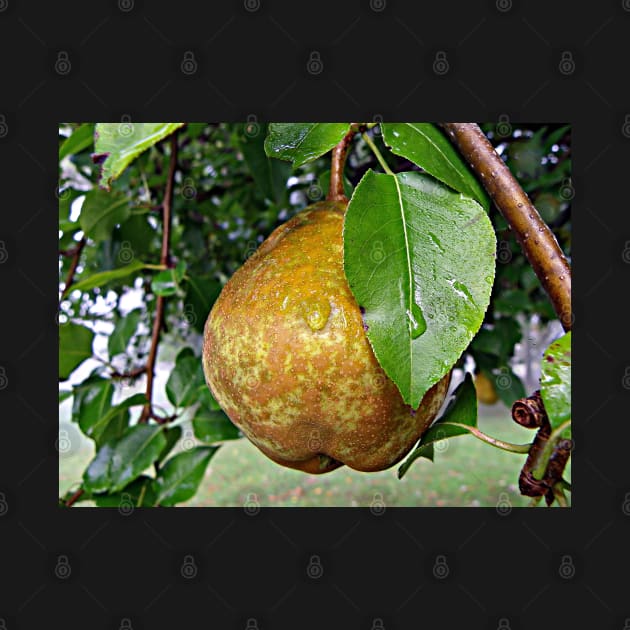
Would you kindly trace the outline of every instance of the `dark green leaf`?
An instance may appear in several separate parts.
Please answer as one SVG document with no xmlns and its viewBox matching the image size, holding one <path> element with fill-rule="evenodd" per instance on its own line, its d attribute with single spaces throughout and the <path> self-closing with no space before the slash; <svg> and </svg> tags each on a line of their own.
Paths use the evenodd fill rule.
<svg viewBox="0 0 630 630">
<path fill-rule="evenodd" d="M 432 443 L 425 445 L 416 447 L 416 448 L 399 467 L 397 473 L 398 479 L 402 479 L 416 459 L 423 458 L 423 457 L 433 462 L 435 454 L 434 449 L 434 444 Z"/>
<path fill-rule="evenodd" d="M 513 403 L 518 399 L 524 397 L 526 394 L 524 386 L 519 377 L 507 366 L 503 365 L 490 371 L 484 367 L 481 368 L 485 375 L 492 381 L 495 391 L 503 403 L 510 409 Z"/>
<path fill-rule="evenodd" d="M 185 304 L 185 311 L 190 322 L 199 332 L 203 332 L 204 325 L 211 309 L 221 291 L 222 287 L 221 283 L 209 277 L 197 276 L 188 277 Z"/>
<path fill-rule="evenodd" d="M 97 492 L 115 492 L 119 491 L 136 478 L 149 466 L 156 460 L 166 443 L 161 426 L 140 424 L 128 428 L 120 438 L 103 444 L 84 473 L 84 486 L 88 491 Z"/>
<path fill-rule="evenodd" d="M 566 125 L 559 128 L 552 132 L 545 138 L 544 143 L 544 152 L 550 152 L 553 145 L 559 143 L 562 139 L 571 129 L 571 125 Z"/>
<path fill-rule="evenodd" d="M 217 442 L 240 438 L 240 433 L 237 427 L 233 424 L 222 410 L 213 410 L 208 408 L 204 405 L 200 405 L 195 414 L 192 421 L 195 437 L 206 444 L 211 444 Z"/>
<path fill-rule="evenodd" d="M 118 257 L 122 263 L 128 263 L 135 258 L 141 257 L 151 250 L 157 232 L 149 225 L 146 214 L 133 214 L 117 229 L 116 234 L 121 244 L 121 248 Z"/>
<path fill-rule="evenodd" d="M 129 506 L 136 507 L 153 507 L 156 501 L 156 497 L 153 487 L 153 478 L 145 475 L 142 475 L 136 479 L 120 491 L 112 494 L 105 494 L 95 495 L 93 498 L 98 507 L 124 508 Z"/>
<path fill-rule="evenodd" d="M 118 354 L 124 353 L 131 338 L 137 329 L 141 314 L 141 309 L 134 309 L 118 321 L 113 331 L 108 339 L 108 351 L 110 358 Z"/>
<path fill-rule="evenodd" d="M 385 143 L 391 148 L 392 152 L 408 159 L 450 187 L 469 196 L 479 202 L 487 212 L 490 206 L 490 201 L 488 195 L 466 163 L 445 135 L 434 125 L 430 123 L 382 123 L 381 127 Z"/>
<path fill-rule="evenodd" d="M 89 276 L 72 285 L 72 290 L 87 291 L 104 285 L 114 280 L 118 280 L 134 274 L 145 267 L 144 263 L 138 260 L 134 260 L 133 262 L 126 266 L 111 270 L 96 273 Z"/>
<path fill-rule="evenodd" d="M 494 324 L 483 326 L 473 340 L 470 347 L 475 352 L 482 352 L 495 355 L 505 363 L 512 356 L 515 344 L 521 339 L 520 325 L 514 318 L 502 318 L 496 320 Z"/>
<path fill-rule="evenodd" d="M 95 157 L 107 157 L 102 164 L 99 185 L 108 188 L 111 184 L 138 155 L 164 138 L 183 125 L 185 123 L 97 123 L 95 130 Z"/>
<path fill-rule="evenodd" d="M 453 392 L 453 396 L 441 417 L 425 432 L 416 448 L 398 469 L 398 479 L 402 478 L 416 459 L 423 457 L 433 460 L 434 453 L 433 446 L 436 441 L 467 434 L 469 432 L 464 428 L 456 426 L 450 423 L 464 424 L 473 427 L 477 427 L 477 404 L 476 391 L 470 373 L 466 373 L 464 380 Z"/>
<path fill-rule="evenodd" d="M 350 123 L 270 123 L 264 146 L 267 155 L 276 158 L 293 162 L 294 167 L 300 166 L 321 156 L 338 144 L 350 128 Z"/>
<path fill-rule="evenodd" d="M 175 407 L 185 407 L 197 401 L 199 388 L 204 384 L 204 378 L 202 368 L 201 360 L 193 354 L 189 348 L 186 348 L 177 355 L 175 366 L 170 375 L 166 384 L 166 393 L 169 400 Z"/>
<path fill-rule="evenodd" d="M 59 326 L 59 380 L 66 380 L 74 370 L 77 367 L 86 359 L 92 357 L 92 345 L 94 337 L 94 332 L 83 326 L 71 323 L 67 323 Z"/>
<path fill-rule="evenodd" d="M 93 426 L 111 407 L 114 388 L 112 381 L 108 379 L 104 379 L 96 376 L 92 376 L 79 385 L 74 388 L 72 415 L 73 421 L 78 422 L 81 429 L 85 434 L 89 436 Z"/>
<path fill-rule="evenodd" d="M 544 353 L 541 369 L 541 394 L 552 428 L 555 428 L 571 418 L 571 332 L 568 332 L 551 344 Z"/>
<path fill-rule="evenodd" d="M 159 473 L 154 482 L 154 488 L 157 496 L 156 503 L 165 506 L 169 506 L 189 500 L 196 493 L 205 473 L 208 463 L 219 447 L 195 447 L 189 451 L 180 453 L 169 459 Z"/>
<path fill-rule="evenodd" d="M 94 123 L 84 123 L 73 131 L 73 132 L 61 145 L 59 149 L 59 162 L 68 155 L 79 153 L 87 148 L 92 146 L 93 142 L 94 127 Z"/>
<path fill-rule="evenodd" d="M 65 400 L 66 400 L 72 397 L 73 395 L 73 391 L 71 390 L 59 390 L 59 394 L 58 398 L 60 406 Z"/>
<path fill-rule="evenodd" d="M 129 200 L 124 195 L 109 193 L 100 189 L 94 189 L 88 192 L 83 203 L 79 220 L 82 229 L 88 237 L 97 242 L 110 239 L 114 228 L 128 219 L 130 212 Z"/>
<path fill-rule="evenodd" d="M 473 427 L 477 427 L 477 400 L 476 391 L 471 374 L 467 372 L 464 379 L 453 392 L 453 396 L 441 417 L 437 420 L 433 424 L 421 438 L 420 445 L 424 445 L 447 438 L 468 434 L 467 430 L 461 427 L 455 426 L 451 423 L 463 424 Z"/>
<path fill-rule="evenodd" d="M 264 142 L 267 131 L 267 123 L 246 123 L 240 136 L 240 147 L 257 187 L 266 199 L 274 202 L 281 207 L 287 203 L 288 193 L 286 183 L 291 171 L 290 165 L 278 160 L 271 159 L 265 154 Z"/>
<path fill-rule="evenodd" d="M 519 289 L 510 289 L 502 291 L 494 301 L 494 306 L 495 312 L 512 315 L 522 312 L 531 312 L 531 301 L 526 292 Z"/>
<path fill-rule="evenodd" d="M 112 438 L 120 436 L 128 425 L 129 416 L 127 410 L 134 406 L 144 405 L 146 402 L 146 395 L 138 393 L 131 396 L 113 407 L 106 408 L 101 410 L 100 415 L 91 417 L 89 423 L 85 425 L 81 423 L 81 427 L 85 434 L 95 440 L 97 446 Z"/>
<path fill-rule="evenodd" d="M 103 444 L 84 472 L 83 477 L 83 486 L 87 491 L 96 493 L 108 491 L 111 487 L 110 470 L 111 461 L 115 454 L 114 443 Z"/>
<path fill-rule="evenodd" d="M 157 458 L 157 462 L 158 464 L 162 462 L 173 448 L 182 435 L 182 430 L 180 426 L 177 426 L 164 430 L 164 434 L 166 442 L 166 444 L 164 448 Z"/>
<path fill-rule="evenodd" d="M 489 300 L 494 276 L 496 243 L 493 228 L 487 215 L 475 201 L 452 191 L 432 178 L 418 173 L 400 173 L 394 176 L 368 171 L 356 188 L 346 214 L 344 229 L 344 262 L 346 275 L 357 302 L 365 309 L 364 320 L 368 327 L 367 334 L 379 362 L 389 377 L 397 384 L 406 403 L 416 408 L 427 390 L 441 378 L 462 354 L 481 325 Z"/>
</svg>

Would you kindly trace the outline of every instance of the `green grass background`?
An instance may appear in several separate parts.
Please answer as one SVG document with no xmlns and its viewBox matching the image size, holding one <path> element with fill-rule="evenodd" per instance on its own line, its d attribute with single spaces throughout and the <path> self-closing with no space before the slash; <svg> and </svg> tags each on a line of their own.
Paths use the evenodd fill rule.
<svg viewBox="0 0 630 630">
<path fill-rule="evenodd" d="M 500 500 L 507 500 L 512 507 L 528 506 L 530 499 L 520 496 L 518 489 L 518 476 L 526 456 L 502 451 L 483 443 L 471 436 L 462 436 L 438 443 L 434 464 L 424 458 L 416 461 L 402 480 L 397 479 L 397 466 L 377 473 L 360 473 L 344 467 L 323 475 L 312 475 L 279 466 L 268 459 L 245 438 L 223 444 L 211 461 L 198 493 L 183 506 L 206 507 L 241 507 L 249 500 L 254 500 L 261 506 L 343 507 L 347 506 L 366 507 L 382 501 L 386 507 L 406 506 L 450 507 L 454 506 L 495 507 Z M 93 456 L 92 442 L 83 437 L 74 426 L 62 423 L 73 445 L 69 452 L 61 455 L 59 486 L 60 493 L 77 486 L 85 467 Z M 479 405 L 479 429 L 495 437 L 517 443 L 529 443 L 535 433 L 514 424 L 505 405 L 498 403 L 492 406 Z M 570 467 L 564 476 L 570 480 Z M 88 507 L 90 501 L 76 504 Z"/>
</svg>

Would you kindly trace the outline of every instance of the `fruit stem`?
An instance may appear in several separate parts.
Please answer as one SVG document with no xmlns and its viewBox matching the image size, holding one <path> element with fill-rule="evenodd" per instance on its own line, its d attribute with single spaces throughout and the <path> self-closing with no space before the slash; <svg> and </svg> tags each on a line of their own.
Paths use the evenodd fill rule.
<svg viewBox="0 0 630 630">
<path fill-rule="evenodd" d="M 338 144 L 332 149 L 331 171 L 329 189 L 327 196 L 327 200 L 332 201 L 349 202 L 344 192 L 343 177 L 344 168 L 348 150 L 351 142 L 354 136 L 359 130 L 359 125 L 356 123 L 352 123 L 350 129 Z"/>
<path fill-rule="evenodd" d="M 510 452 L 521 454 L 525 454 L 529 452 L 531 444 L 515 444 L 494 438 L 482 432 L 475 427 L 461 423 L 449 422 L 447 424 L 465 429 L 480 440 L 497 448 Z"/>
<path fill-rule="evenodd" d="M 363 133 L 362 136 L 365 141 L 375 155 L 379 163 L 385 172 L 390 175 L 395 175 L 389 167 L 382 155 L 371 138 L 368 133 Z"/>
</svg>

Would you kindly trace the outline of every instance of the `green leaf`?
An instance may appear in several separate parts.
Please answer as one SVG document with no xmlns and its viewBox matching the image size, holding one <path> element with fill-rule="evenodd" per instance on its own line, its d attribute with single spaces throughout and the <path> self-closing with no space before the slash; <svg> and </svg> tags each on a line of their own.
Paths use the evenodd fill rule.
<svg viewBox="0 0 630 630">
<path fill-rule="evenodd" d="M 505 364 L 500 367 L 489 370 L 482 366 L 482 371 L 491 381 L 497 394 L 502 402 L 510 409 L 513 403 L 526 395 L 524 386 L 520 378 Z"/>
<path fill-rule="evenodd" d="M 187 290 L 185 300 L 185 311 L 189 320 L 199 332 L 203 332 L 205 322 L 214 303 L 220 294 L 222 287 L 221 283 L 214 279 L 207 276 L 193 276 L 188 278 L 187 283 Z"/>
<path fill-rule="evenodd" d="M 128 428 L 120 438 L 103 444 L 84 473 L 84 486 L 88 491 L 97 492 L 115 492 L 119 491 L 136 478 L 149 466 L 156 460 L 166 443 L 161 426 L 140 424 Z"/>
<path fill-rule="evenodd" d="M 130 340 L 136 331 L 141 315 L 141 309 L 134 309 L 122 318 L 120 318 L 108 339 L 108 351 L 110 358 L 118 354 L 124 353 Z"/>
<path fill-rule="evenodd" d="M 508 289 L 499 294 L 494 301 L 494 306 L 495 312 L 511 315 L 515 315 L 519 313 L 531 311 L 531 300 L 525 291 L 518 289 Z"/>
<path fill-rule="evenodd" d="M 67 323 L 59 326 L 59 380 L 66 380 L 74 370 L 77 367 L 86 359 L 92 357 L 92 345 L 94 337 L 94 332 L 88 328 L 83 326 L 71 323 Z"/>
<path fill-rule="evenodd" d="M 450 187 L 469 196 L 479 202 L 485 210 L 489 210 L 491 200 L 466 163 L 445 135 L 434 125 L 430 123 L 381 123 L 384 141 L 391 148 L 392 152 L 408 159 Z"/>
<path fill-rule="evenodd" d="M 180 438 L 182 434 L 182 430 L 180 426 L 175 426 L 164 430 L 164 435 L 166 440 L 166 444 L 164 448 L 157 458 L 157 463 L 160 464 L 166 457 L 174 447 L 177 442 Z"/>
<path fill-rule="evenodd" d="M 81 425 L 82 429 L 87 436 L 92 438 L 98 446 L 112 438 L 116 438 L 120 437 L 128 425 L 129 418 L 128 409 L 134 406 L 144 405 L 146 402 L 146 395 L 138 393 L 124 400 L 115 406 L 101 411 L 101 414 L 93 417 L 89 425 Z"/>
<path fill-rule="evenodd" d="M 350 128 L 350 123 L 270 123 L 268 133 L 264 143 L 265 152 L 268 156 L 292 162 L 294 168 L 302 165 L 317 158 L 326 153 L 339 143 Z"/>
<path fill-rule="evenodd" d="M 97 242 L 110 239 L 114 228 L 128 219 L 130 215 L 129 201 L 126 196 L 109 192 L 99 189 L 94 189 L 87 193 L 81 209 L 79 220 L 82 229 L 88 237 Z"/>
<path fill-rule="evenodd" d="M 208 463 L 219 447 L 196 447 L 189 451 L 180 453 L 169 459 L 159 473 L 154 482 L 154 487 L 156 495 L 156 503 L 163 506 L 169 506 L 189 500 L 196 493 L 205 473 Z"/>
<path fill-rule="evenodd" d="M 571 408 L 571 332 L 568 332 L 551 344 L 544 353 L 541 369 L 541 396 L 552 427 L 555 428 L 572 417 Z"/>
<path fill-rule="evenodd" d="M 178 355 L 176 359 L 175 366 L 170 375 L 166 384 L 166 393 L 169 400 L 175 407 L 185 407 L 197 401 L 199 388 L 204 384 L 204 379 L 201 360 L 195 356 L 190 348 L 185 348 Z"/>
<path fill-rule="evenodd" d="M 87 148 L 92 146 L 93 142 L 94 127 L 94 123 L 84 123 L 74 130 L 70 136 L 64 140 L 59 149 L 59 162 L 68 155 L 79 153 Z"/>
<path fill-rule="evenodd" d="M 134 274 L 145 267 L 144 263 L 138 260 L 134 260 L 133 262 L 126 266 L 111 270 L 96 273 L 72 285 L 72 290 L 87 291 L 104 285 L 114 280 L 118 280 Z"/>
<path fill-rule="evenodd" d="M 415 450 L 409 456 L 398 469 L 398 479 L 402 478 L 414 461 L 420 457 L 426 457 L 433 460 L 433 446 L 436 441 L 467 434 L 467 429 L 449 423 L 464 424 L 473 427 L 477 427 L 477 401 L 475 387 L 470 373 L 466 373 L 464 380 L 453 392 L 453 396 L 443 414 L 423 435 Z"/>
<path fill-rule="evenodd" d="M 148 223 L 146 214 L 132 214 L 115 232 L 116 235 L 121 245 L 121 249 L 118 256 L 122 263 L 129 263 L 132 258 L 142 257 L 152 250 L 153 243 L 156 238 L 156 230 Z"/>
<path fill-rule="evenodd" d="M 91 376 L 79 385 L 73 388 L 73 397 L 72 420 L 78 423 L 83 432 L 88 435 L 91 428 L 106 412 L 111 406 L 114 390 L 114 386 L 111 380 L 98 377 L 99 376 Z"/>
<path fill-rule="evenodd" d="M 558 143 L 571 129 L 571 125 L 566 125 L 559 128 L 552 132 L 545 138 L 544 143 L 544 152 L 550 152 L 553 145 Z"/>
<path fill-rule="evenodd" d="M 185 262 L 181 261 L 177 263 L 175 268 L 165 270 L 157 274 L 153 279 L 151 284 L 152 292 L 156 295 L 165 297 L 174 295 L 180 292 L 180 286 L 185 274 L 186 267 Z"/>
<path fill-rule="evenodd" d="M 185 123 L 97 123 L 95 130 L 95 160 L 105 158 L 102 164 L 99 185 L 103 187 L 109 188 L 111 184 L 138 155 L 178 129 Z"/>
<path fill-rule="evenodd" d="M 261 191 L 265 198 L 274 202 L 281 207 L 287 203 L 288 197 L 288 190 L 286 184 L 291 170 L 291 166 L 281 161 L 271 159 L 265 154 L 264 142 L 267 131 L 267 123 L 245 123 L 239 138 L 239 145 L 244 157 L 245 161 L 256 184 L 257 189 Z M 255 133 L 249 131 L 251 124 L 258 125 L 254 129 Z"/>
<path fill-rule="evenodd" d="M 66 400 L 72 397 L 73 395 L 73 391 L 71 390 L 59 390 L 59 394 L 58 398 L 60 406 L 65 400 Z"/>
<path fill-rule="evenodd" d="M 479 331 L 471 343 L 470 348 L 474 353 L 481 352 L 494 355 L 505 363 L 513 354 L 514 346 L 521 338 L 521 332 L 519 323 L 514 318 L 502 318 L 497 320 L 492 324 L 484 325 Z"/>
<path fill-rule="evenodd" d="M 211 444 L 222 441 L 236 439 L 240 438 L 240 433 L 237 427 L 231 422 L 226 414 L 221 410 L 212 410 L 204 405 L 200 405 L 193 418 L 192 423 L 195 437 L 204 443 Z"/>
<path fill-rule="evenodd" d="M 119 492 L 108 494 L 98 494 L 93 496 L 94 501 L 98 507 L 104 507 L 119 508 L 124 507 L 129 503 L 134 507 L 153 507 L 156 501 L 156 497 L 153 487 L 153 478 L 145 475 L 141 475 Z"/>
<path fill-rule="evenodd" d="M 365 310 L 364 321 L 368 328 L 367 333 L 377 359 L 389 377 L 397 384 L 406 403 L 416 408 L 427 390 L 447 372 L 462 354 L 481 325 L 489 300 L 494 276 L 496 243 L 493 228 L 487 215 L 475 201 L 452 191 L 430 177 L 419 173 L 379 174 L 368 171 L 355 190 L 346 214 L 344 228 L 344 265 L 350 287 L 359 305 Z"/>
<path fill-rule="evenodd" d="M 110 476 L 109 474 L 111 462 L 114 455 L 114 443 L 105 443 L 97 452 L 95 456 L 84 472 L 83 477 L 83 487 L 89 492 L 104 492 L 109 490 L 111 486 Z"/>
</svg>

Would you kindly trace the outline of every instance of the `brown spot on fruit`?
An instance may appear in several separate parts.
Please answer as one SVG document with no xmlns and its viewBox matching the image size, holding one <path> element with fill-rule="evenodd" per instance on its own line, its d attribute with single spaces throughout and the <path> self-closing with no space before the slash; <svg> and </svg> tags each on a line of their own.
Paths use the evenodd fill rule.
<svg viewBox="0 0 630 630">
<path fill-rule="evenodd" d="M 203 368 L 210 390 L 235 425 L 269 458 L 282 465 L 316 474 L 330 471 L 344 464 L 361 471 L 376 471 L 391 467 L 405 456 L 434 419 L 446 395 L 451 373 L 446 375 L 427 392 L 414 414 L 403 401 L 399 391 L 378 364 L 365 333 L 361 310 L 351 292 L 344 273 L 342 232 L 345 203 L 325 201 L 312 205 L 275 230 L 225 285 L 207 320 L 204 331 Z"/>
</svg>

